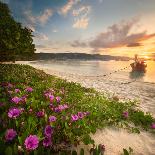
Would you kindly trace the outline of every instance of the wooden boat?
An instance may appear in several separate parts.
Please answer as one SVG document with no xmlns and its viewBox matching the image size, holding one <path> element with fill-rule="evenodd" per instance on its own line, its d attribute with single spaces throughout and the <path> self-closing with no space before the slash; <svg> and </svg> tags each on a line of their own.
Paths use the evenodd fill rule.
<svg viewBox="0 0 155 155">
<path fill-rule="evenodd" d="M 132 71 L 134 71 L 145 72 L 146 70 L 147 65 L 145 61 L 141 60 L 143 61 L 138 60 L 137 55 L 135 55 L 135 62 L 130 64 L 131 68 L 132 66 Z"/>
<path fill-rule="evenodd" d="M 132 71 L 136 71 L 145 72 L 146 70 L 147 65 L 146 62 L 142 61 L 140 62 L 135 62 L 130 64 L 131 68 L 132 66 Z"/>
</svg>

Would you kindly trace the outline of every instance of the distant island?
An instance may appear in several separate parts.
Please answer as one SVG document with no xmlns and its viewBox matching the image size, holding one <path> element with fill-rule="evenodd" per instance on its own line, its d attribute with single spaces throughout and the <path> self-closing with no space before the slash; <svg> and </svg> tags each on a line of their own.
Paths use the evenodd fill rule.
<svg viewBox="0 0 155 155">
<path fill-rule="evenodd" d="M 105 55 L 95 54 L 79 53 L 35 53 L 33 57 L 30 58 L 30 60 L 81 60 L 85 61 L 84 60 L 88 61 L 93 60 L 106 61 L 113 60 L 120 61 L 118 60 L 125 61 L 132 60 L 132 58 L 128 57 L 117 56 Z M 27 59 L 28 58 L 24 59 L 27 60 Z"/>
</svg>

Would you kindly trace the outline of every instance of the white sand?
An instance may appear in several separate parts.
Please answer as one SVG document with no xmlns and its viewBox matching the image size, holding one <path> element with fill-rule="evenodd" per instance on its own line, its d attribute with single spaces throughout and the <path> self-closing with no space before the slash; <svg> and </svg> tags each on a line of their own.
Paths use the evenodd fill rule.
<svg viewBox="0 0 155 155">
<path fill-rule="evenodd" d="M 155 84 L 140 82 L 135 82 L 128 84 L 121 84 L 120 80 L 115 78 L 116 79 L 114 79 L 109 76 L 109 78 L 99 77 L 101 78 L 90 77 L 86 77 L 81 75 L 75 74 L 71 74 L 63 72 L 57 71 L 37 65 L 34 65 L 30 64 L 34 67 L 41 69 L 43 69 L 46 73 L 58 76 L 69 81 L 71 81 L 79 83 L 83 86 L 86 87 L 92 87 L 96 89 L 97 91 L 106 92 L 117 95 L 118 96 L 122 99 L 137 99 L 141 102 L 140 107 L 142 110 L 151 112 L 155 117 Z M 129 147 L 133 148 L 135 154 L 138 155 L 155 155 L 155 135 L 146 132 L 142 132 L 139 134 L 131 134 L 126 131 L 122 129 L 107 128 L 101 131 L 98 131 L 92 136 L 97 144 L 104 144 L 106 148 L 105 155 L 118 155 L 122 153 L 124 148 L 128 149 Z M 123 81 L 124 83 L 129 81 Z M 22 62 L 17 62 L 20 63 Z"/>
</svg>

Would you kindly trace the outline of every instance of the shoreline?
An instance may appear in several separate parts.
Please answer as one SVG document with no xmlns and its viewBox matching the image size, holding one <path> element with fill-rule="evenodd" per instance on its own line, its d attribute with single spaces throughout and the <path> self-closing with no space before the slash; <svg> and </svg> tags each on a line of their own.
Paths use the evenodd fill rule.
<svg viewBox="0 0 155 155">
<path fill-rule="evenodd" d="M 97 132 L 93 135 L 92 136 L 95 141 L 96 145 L 101 143 L 105 145 L 106 149 L 105 155 L 112 155 L 121 154 L 123 149 L 123 148 L 128 149 L 129 147 L 133 148 L 134 152 L 134 154 L 138 155 L 153 154 L 151 155 L 155 154 L 155 147 L 154 149 L 155 143 L 155 137 L 152 133 L 148 133 L 145 131 L 141 131 L 141 133 L 139 134 L 130 133 L 123 129 L 118 129 L 114 128 L 110 127 L 112 128 L 106 128 L 102 130 L 97 130 Z M 147 100 L 146 100 L 146 96 L 139 93 L 138 92 L 138 88 L 139 88 L 141 84 L 139 82 L 135 82 L 137 83 L 131 85 L 132 86 L 131 90 L 134 87 L 138 87 L 135 94 L 135 92 L 129 96 L 128 92 L 124 92 L 125 88 L 131 91 L 130 89 L 125 87 L 130 87 L 130 85 L 121 86 L 116 90 L 116 87 L 115 89 L 113 88 L 120 85 L 115 81 L 110 81 L 110 82 L 112 86 L 109 89 L 110 83 L 104 79 L 104 84 L 103 86 L 103 82 L 99 80 L 99 81 L 95 82 L 96 79 L 91 79 L 89 78 L 87 79 L 79 75 L 70 74 L 58 71 L 55 71 L 52 69 L 47 68 L 36 65 L 28 64 L 37 69 L 43 70 L 44 72 L 48 74 L 53 75 L 66 80 L 70 82 L 75 82 L 80 84 L 85 87 L 94 88 L 98 91 L 103 93 L 107 91 L 111 94 L 117 95 L 121 100 L 135 99 L 136 98 L 134 97 L 139 95 L 139 99 L 141 103 L 139 108 L 145 112 L 147 112 L 148 111 L 147 106 L 145 108 L 146 101 L 149 103 L 151 99 Z M 141 88 L 141 91 L 146 91 L 154 86 L 150 88 L 150 84 L 146 83 L 145 86 L 148 86 L 143 90 Z M 104 86 L 104 91 L 100 88 Z M 153 104 L 153 99 L 152 102 Z"/>
<path fill-rule="evenodd" d="M 98 91 L 102 93 L 103 93 L 109 97 L 116 96 L 121 100 L 135 100 L 139 102 L 139 108 L 145 112 L 150 112 L 155 118 L 155 83 L 148 82 L 134 81 L 128 84 L 129 80 L 126 80 L 122 81 L 126 84 L 121 84 L 120 79 L 115 79 L 110 76 L 107 78 L 104 77 L 98 78 L 80 75 L 79 74 L 69 73 L 59 71 L 45 67 L 44 66 L 27 63 L 24 63 L 36 68 L 42 70 L 46 73 L 52 75 L 54 75 L 63 79 L 65 79 L 70 82 L 75 82 L 80 84 L 84 87 L 89 88 L 93 88 Z M 17 64 L 21 64 L 21 62 L 17 62 Z"/>
</svg>

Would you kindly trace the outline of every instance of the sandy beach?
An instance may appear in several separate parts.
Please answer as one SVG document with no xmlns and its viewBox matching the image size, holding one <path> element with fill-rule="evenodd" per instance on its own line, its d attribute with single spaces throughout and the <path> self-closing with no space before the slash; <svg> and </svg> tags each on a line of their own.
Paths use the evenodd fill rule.
<svg viewBox="0 0 155 155">
<path fill-rule="evenodd" d="M 133 82 L 128 80 L 124 80 L 122 85 L 119 79 L 115 79 L 110 76 L 108 78 L 102 77 L 97 77 L 99 78 L 93 77 L 85 76 L 77 74 L 71 74 L 64 72 L 62 72 L 52 69 L 38 65 L 31 64 L 29 64 L 38 69 L 40 69 L 49 74 L 54 75 L 67 80 L 68 81 L 76 82 L 81 84 L 82 86 L 86 87 L 93 88 L 96 90 L 107 94 L 109 97 L 113 95 L 117 96 L 122 100 L 126 100 L 130 99 L 132 100 L 136 100 L 140 102 L 139 108 L 146 112 L 151 112 L 155 117 L 155 84 L 153 83 L 135 81 Z M 106 148 L 106 150 L 105 155 L 118 155 L 122 153 L 123 153 L 123 148 L 127 149 L 130 147 L 134 150 L 134 154 L 137 155 L 154 155 L 155 153 L 155 137 L 153 134 L 143 131 L 139 134 L 128 133 L 128 132 L 122 129 L 111 128 L 107 128 L 103 130 L 99 130 L 91 137 L 95 140 L 96 144 L 104 144 Z M 23 63 L 23 62 L 16 62 L 19 63 Z M 24 65 L 26 63 L 28 62 L 24 62 Z M 130 83 L 127 82 L 132 82 Z"/>
</svg>

